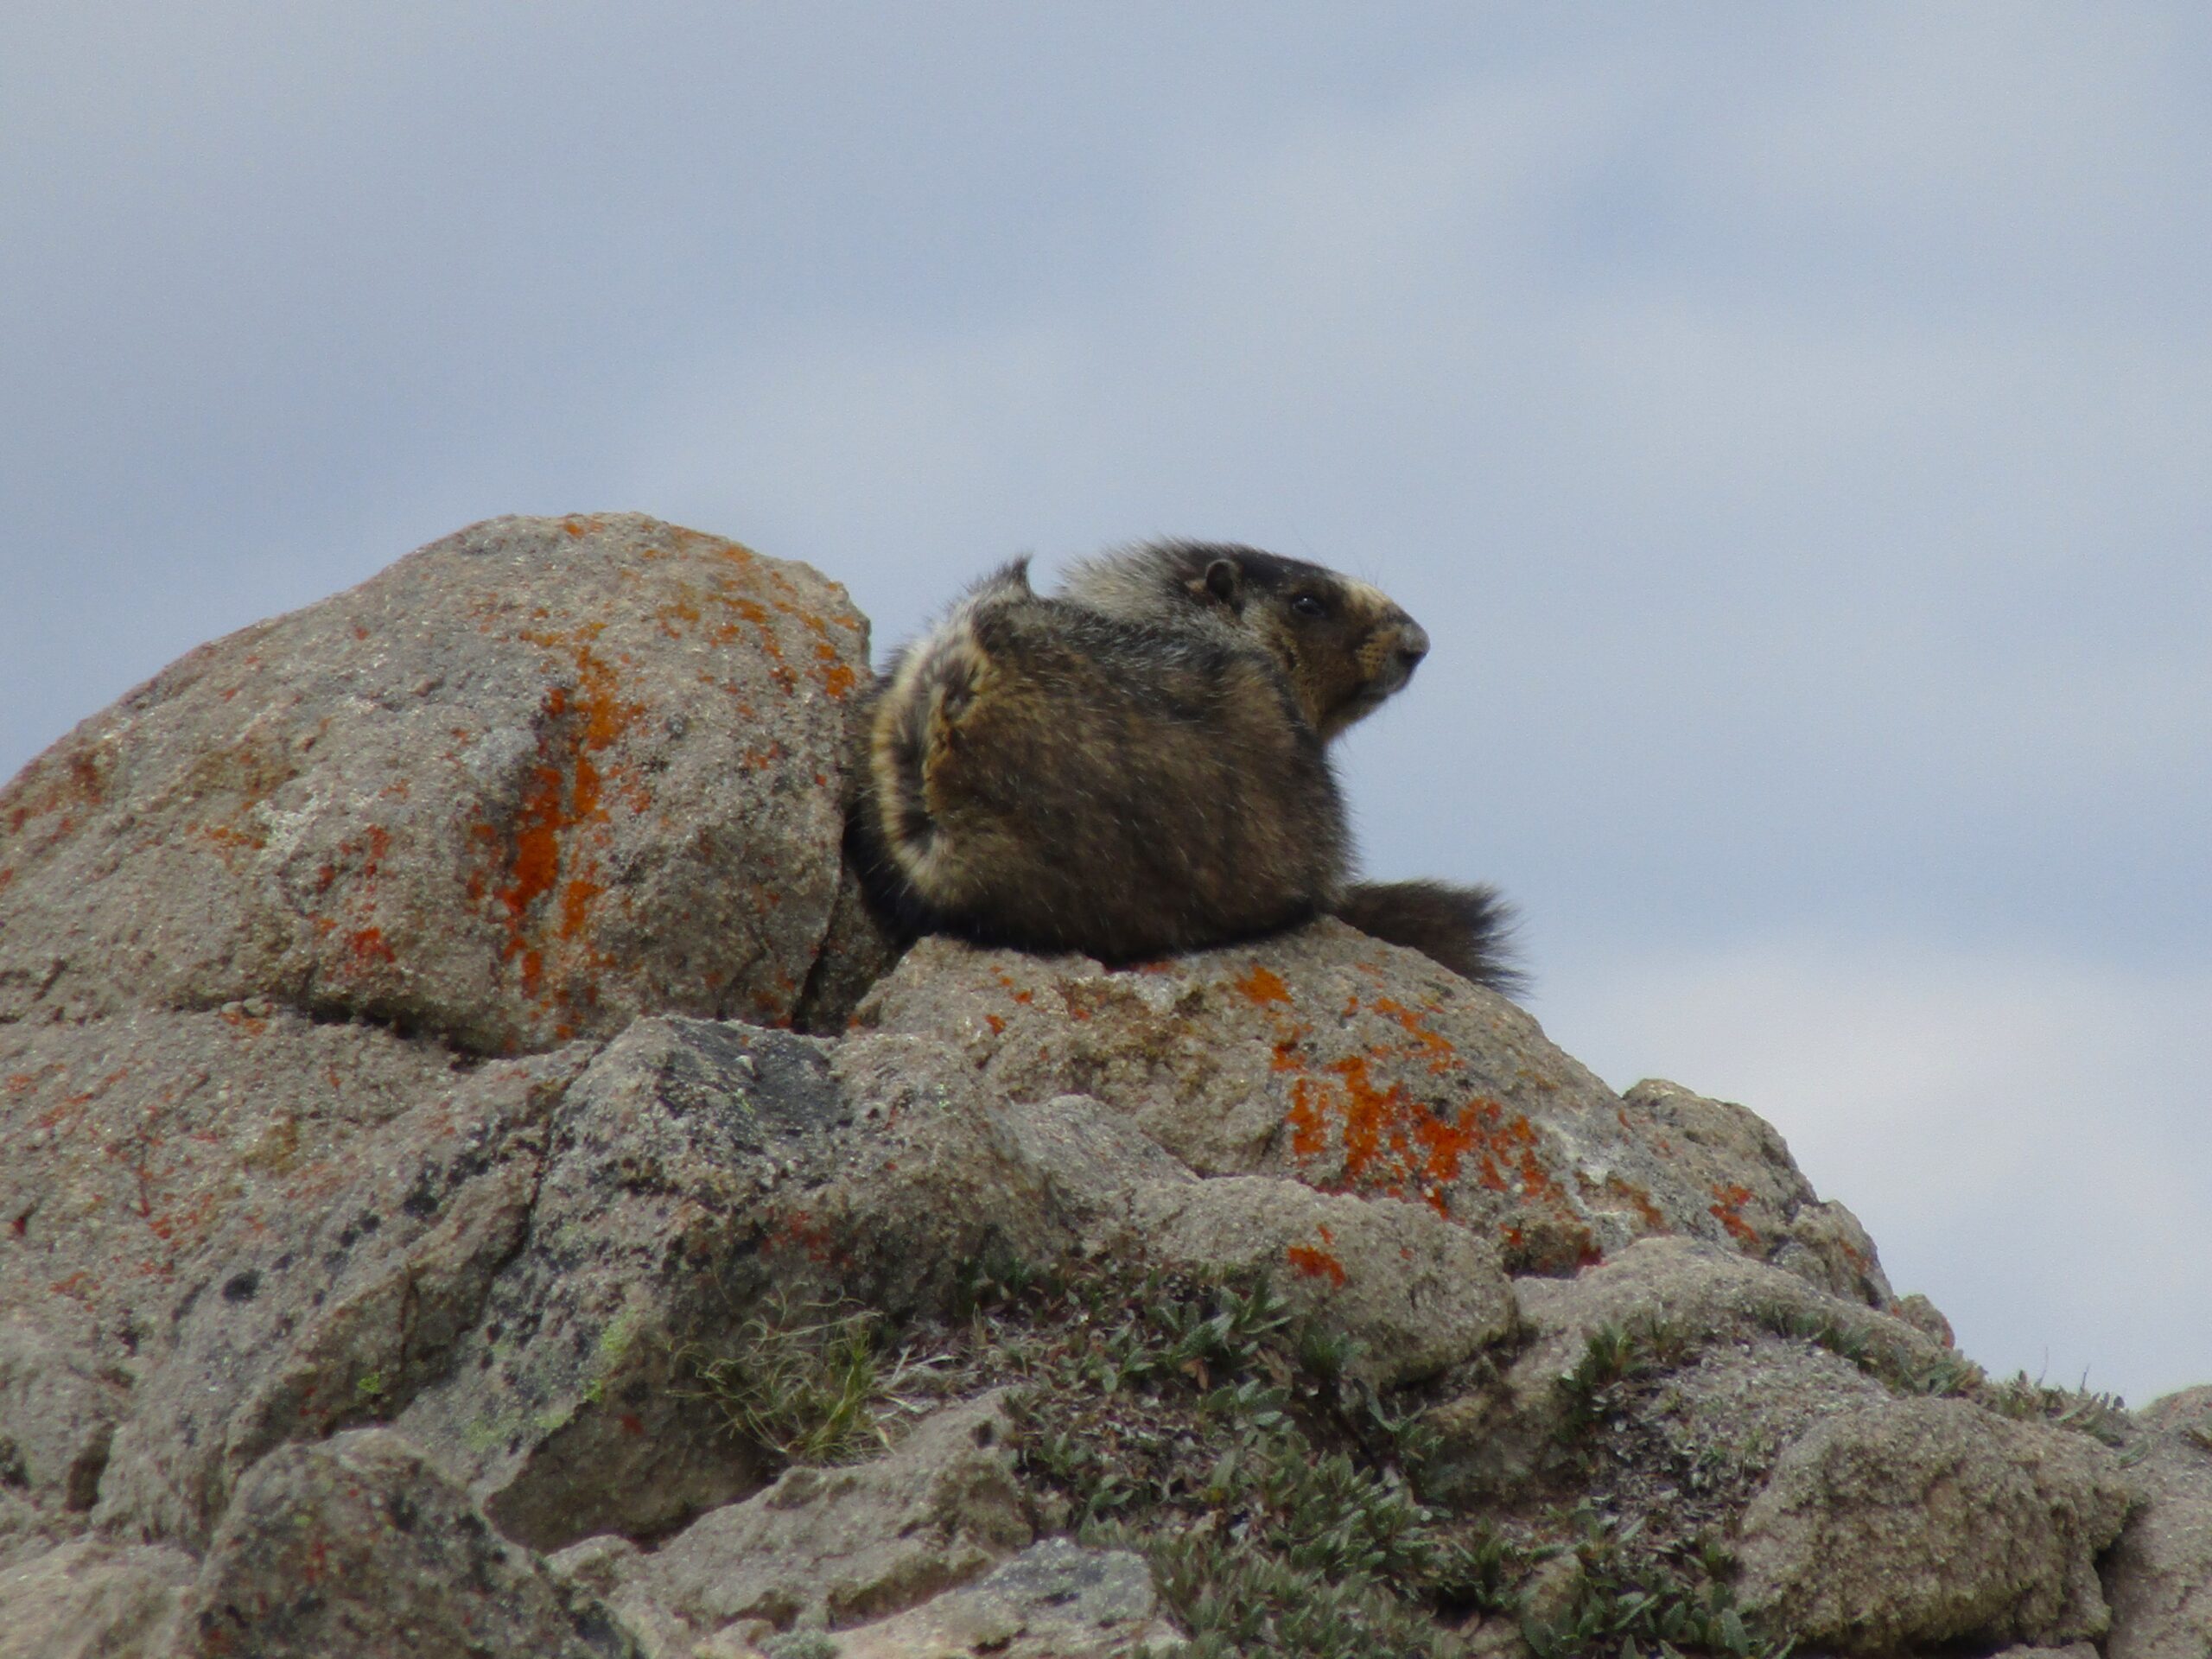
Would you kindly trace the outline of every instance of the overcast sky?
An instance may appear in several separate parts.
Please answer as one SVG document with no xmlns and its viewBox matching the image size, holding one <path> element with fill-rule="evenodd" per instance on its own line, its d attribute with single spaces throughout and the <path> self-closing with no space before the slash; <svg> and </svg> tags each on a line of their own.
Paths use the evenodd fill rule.
<svg viewBox="0 0 2212 1659">
<path fill-rule="evenodd" d="M 1154 532 L 1241 539 L 1358 571 L 1398 597 L 1436 640 L 1417 682 L 1342 750 L 1372 872 L 1498 880 L 1518 900 L 1547 1031 L 1618 1087 L 1650 1074 L 1748 1103 L 1780 1127 L 1818 1188 L 1861 1215 L 1900 1288 L 1929 1292 L 1984 1364 L 2148 1397 L 2212 1376 L 2212 14 L 2199 5 L 975 5 L 63 3 L 13 0 L 0 33 L 0 776 L 197 641 L 354 583 L 417 544 L 492 513 L 640 509 L 810 562 L 848 584 L 887 647 L 977 572 L 1019 550 L 1057 560 Z"/>
</svg>

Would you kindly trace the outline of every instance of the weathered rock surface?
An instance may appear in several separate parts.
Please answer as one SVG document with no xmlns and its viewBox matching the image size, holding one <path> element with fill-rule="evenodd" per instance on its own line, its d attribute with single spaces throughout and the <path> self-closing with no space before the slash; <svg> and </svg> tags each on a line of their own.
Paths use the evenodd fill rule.
<svg viewBox="0 0 2212 1659">
<path fill-rule="evenodd" d="M 233 1008 L 210 1014 L 144 1014 L 75 1026 L 0 1027 L 0 1117 L 12 1155 L 0 1168 L 0 1407 L 24 1457 L 29 1496 L 47 1510 L 98 1507 L 102 1525 L 147 1539 L 203 1543 L 232 1476 L 282 1440 L 319 1435 L 394 1408 L 440 1365 L 474 1314 L 498 1262 L 516 1245 L 535 1190 L 545 1112 L 582 1058 L 581 1052 L 458 1071 L 446 1050 L 368 1027 L 314 1024 L 295 1014 Z"/>
<path fill-rule="evenodd" d="M 544 1659 L 633 1659 L 637 1645 L 601 1606 L 556 1578 L 530 1551 L 502 1540 L 477 1510 L 402 1437 L 383 1429 L 364 1429 L 273 1452 L 248 1476 L 208 1551 L 193 1599 L 184 1655 L 198 1659 L 326 1659 L 334 1655 L 406 1654 L 412 1659 L 474 1659 L 486 1655 L 529 1655 Z"/>
<path fill-rule="evenodd" d="M 866 627 L 842 589 L 808 569 L 645 518 L 491 519 L 419 550 L 356 589 L 201 647 L 68 735 L 0 792 L 0 1020 L 85 1018 L 133 1007 L 201 1008 L 256 995 L 324 1015 L 359 1014 L 439 1034 L 476 1052 L 505 1053 L 617 1033 L 637 1013 L 662 1010 L 771 1020 L 792 1015 L 822 951 L 840 880 L 842 741 L 849 702 L 868 676 Z"/>
<path fill-rule="evenodd" d="M 552 1565 L 598 1592 L 639 1626 L 658 1628 L 674 1644 L 751 1620 L 770 1629 L 845 1627 L 899 1611 L 980 1576 L 1033 1538 L 1027 1502 L 1015 1474 L 1007 1420 L 996 1394 L 932 1413 L 892 1451 L 874 1461 L 844 1468 L 795 1468 L 755 1497 L 713 1510 L 651 1552 L 590 1539 L 555 1557 Z"/>
<path fill-rule="evenodd" d="M 1160 1618 L 1148 1567 L 1141 1558 L 1128 1552 L 1085 1549 L 1064 1538 L 1041 1541 L 970 1587 L 951 1592 L 911 1612 L 840 1634 L 838 1659 L 1173 1659 L 1185 1648 L 1172 1624 Z"/>
<path fill-rule="evenodd" d="M 595 1060 L 561 1102 L 527 1238 L 491 1287 L 483 1319 L 461 1344 L 449 1374 L 397 1415 L 397 1425 L 460 1475 L 508 1535 L 550 1549 L 598 1530 L 650 1535 L 757 1487 L 763 1475 L 683 1375 L 688 1355 L 713 1352 L 768 1291 L 910 1310 L 950 1291 L 960 1267 L 996 1239 L 1032 1253 L 1050 1251 L 1040 1208 L 992 1147 L 988 1109 L 966 1065 L 941 1046 L 900 1037 L 866 1038 L 841 1044 L 734 1025 L 672 1019 L 640 1020 Z"/>
<path fill-rule="evenodd" d="M 1747 1111 L 1667 1084 L 1644 1084 L 1621 1097 L 1551 1044 L 1525 1012 L 1418 956 L 1325 920 L 1279 938 L 1115 972 L 1082 957 L 1040 958 L 925 939 L 869 995 L 855 1018 L 863 1028 L 924 1033 L 961 1045 L 994 1095 L 1022 1103 L 1084 1094 L 1129 1117 L 1151 1138 L 1199 1174 L 1273 1174 L 1320 1189 L 1418 1202 L 1498 1245 L 1514 1271 L 1568 1272 L 1643 1236 L 1672 1233 L 1710 1239 L 1762 1260 L 1792 1247 L 1807 1260 L 1848 1255 L 1777 1135 Z M 1888 1290 L 1871 1255 L 1857 1273 L 1878 1297 Z"/>
<path fill-rule="evenodd" d="M 1722 1388 L 1723 1403 L 1714 1414 L 1746 1459 L 1762 1444 L 1769 1456 L 1833 1409 L 1885 1393 L 1856 1363 L 1804 1355 L 1821 1340 L 1860 1355 L 1867 1366 L 1923 1384 L 1962 1365 L 1955 1355 L 1903 1320 L 1815 1287 L 1796 1274 L 1695 1238 L 1655 1238 L 1637 1242 L 1573 1280 L 1522 1278 L 1513 1287 L 1529 1337 L 1497 1384 L 1432 1410 L 1428 1420 L 1445 1439 L 1433 1476 L 1446 1489 L 1467 1497 L 1505 1491 L 1539 1471 L 1554 1454 L 1576 1403 L 1569 1381 L 1596 1336 L 1624 1338 L 1630 1365 L 1688 1367 L 1706 1351 L 1719 1346 L 1758 1351 L 1760 1363 L 1793 1379 L 1790 1387 Z"/>
<path fill-rule="evenodd" d="M 175 1549 L 119 1546 L 84 1535 L 0 1573 L 0 1659 L 169 1659 L 181 1634 L 185 1603 L 197 1566 L 190 1555 Z"/>
<path fill-rule="evenodd" d="M 2106 1647 L 2107 1659 L 2198 1659 L 2212 1651 L 2212 1386 L 2168 1395 L 2137 1414 L 2142 1458 L 2126 1473 L 2139 1505 L 2102 1567 L 2113 1622 Z"/>
<path fill-rule="evenodd" d="M 2061 1644 L 2104 1636 L 2111 1621 L 2093 1563 L 2119 1533 L 2129 1501 L 2113 1457 L 2082 1434 L 2005 1420 L 1960 1400 L 1890 1400 L 1824 1422 L 1782 1454 L 1770 1484 L 1743 1515 L 1742 1593 L 1746 1607 L 1815 1644 L 1871 1654 L 1962 1640 Z"/>
<path fill-rule="evenodd" d="M 1148 1185 L 1135 1194 L 1132 1215 L 1147 1257 L 1166 1265 L 1196 1267 L 1220 1275 L 1265 1272 L 1296 1306 L 1361 1344 L 1352 1371 L 1388 1387 L 1433 1375 L 1507 1338 L 1516 1325 L 1514 1296 L 1493 1247 L 1421 1206 L 1396 1200 L 1320 1193 L 1294 1181 L 1255 1176 Z"/>
</svg>

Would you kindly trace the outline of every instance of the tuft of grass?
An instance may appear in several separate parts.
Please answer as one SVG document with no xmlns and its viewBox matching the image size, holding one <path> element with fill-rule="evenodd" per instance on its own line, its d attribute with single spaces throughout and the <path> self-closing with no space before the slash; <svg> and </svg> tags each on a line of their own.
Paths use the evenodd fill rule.
<svg viewBox="0 0 2212 1659">
<path fill-rule="evenodd" d="M 1084 1263 L 1016 1273 L 1001 1262 L 970 1274 L 969 1366 L 995 1380 L 1019 1379 L 1008 1404 L 1023 1473 L 1085 1542 L 1136 1549 L 1149 1560 L 1165 1606 L 1190 1634 L 1191 1659 L 1262 1654 L 1292 1659 L 1446 1659 L 1468 1651 L 1463 1625 L 1471 1615 L 1514 1608 L 1526 1553 L 1492 1527 L 1430 1507 L 1420 1498 L 1413 1476 L 1436 1439 L 1412 1414 L 1397 1414 L 1351 1376 L 1357 1346 L 1302 1319 L 1262 1276 L 1211 1279 Z"/>
<path fill-rule="evenodd" d="M 2023 1369 L 2007 1382 L 1988 1385 L 1980 1395 L 1981 1403 L 2005 1416 L 2023 1420 L 2039 1420 L 2087 1433 L 2107 1446 L 2121 1447 L 2128 1438 L 2124 1400 L 2116 1394 L 2091 1391 L 2086 1385 L 2072 1389 L 2047 1387 L 2038 1379 L 2031 1379 Z"/>
<path fill-rule="evenodd" d="M 1558 1387 L 1566 1408 L 1558 1436 L 1567 1442 L 1580 1438 L 1603 1419 L 1614 1402 L 1614 1391 L 1621 1385 L 1680 1362 L 1693 1345 L 1687 1332 L 1672 1324 L 1647 1315 L 1620 1324 L 1602 1324 L 1588 1334 L 1583 1352 L 1572 1370 L 1560 1376 Z"/>
<path fill-rule="evenodd" d="M 1808 1309 L 1777 1307 L 1767 1309 L 1758 1321 L 1771 1334 L 1808 1343 L 1841 1357 L 1897 1395 L 1973 1397 L 1984 1389 L 1987 1380 L 1980 1367 L 1961 1355 L 1948 1351 L 1923 1362 L 1911 1361 L 1877 1346 L 1866 1327 L 1844 1323 L 1827 1313 Z"/>
<path fill-rule="evenodd" d="M 892 1444 L 892 1424 L 921 1408 L 901 1393 L 927 1365 L 906 1351 L 887 1359 L 881 1349 L 882 1317 L 868 1309 L 776 1296 L 743 1324 L 726 1350 L 712 1353 L 695 1344 L 679 1356 L 696 1384 L 692 1394 L 713 1402 L 732 1432 L 787 1464 L 836 1465 L 874 1456 Z"/>
<path fill-rule="evenodd" d="M 1572 1512 L 1577 1535 L 1570 1551 L 1573 1565 L 1563 1591 L 1546 1614 L 1523 1616 L 1522 1635 L 1537 1659 L 1613 1659 L 1613 1656 L 1655 1656 L 1655 1659 L 1680 1659 L 1684 1651 L 1726 1656 L 1731 1659 L 1785 1659 L 1793 1643 L 1765 1638 L 1745 1625 L 1729 1582 L 1736 1566 L 1724 1546 L 1712 1537 L 1663 1550 L 1638 1549 L 1641 1520 L 1623 1522 L 1585 1501 Z"/>
</svg>

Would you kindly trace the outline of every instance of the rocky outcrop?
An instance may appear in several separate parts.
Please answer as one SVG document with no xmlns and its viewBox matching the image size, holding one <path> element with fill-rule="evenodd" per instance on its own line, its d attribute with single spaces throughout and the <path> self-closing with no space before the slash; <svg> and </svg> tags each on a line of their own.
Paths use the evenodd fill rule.
<svg viewBox="0 0 2212 1659">
<path fill-rule="evenodd" d="M 2109 1621 L 2094 1560 L 2116 1537 L 2130 1503 L 2113 1457 L 2087 1437 L 2037 1425 L 2006 1423 L 1963 1400 L 1883 1400 L 1829 1419 L 1787 1447 L 1742 1519 L 1745 1605 L 1811 1643 L 1874 1654 L 1958 1640 L 2031 1639 L 2050 1645 L 2106 1634 Z"/>
<path fill-rule="evenodd" d="M 868 669 L 867 629 L 842 590 L 805 568 L 637 516 L 490 520 L 422 550 L 353 591 L 203 646 L 73 731 L 0 793 L 0 1020 L 81 1020 L 135 1008 L 206 1008 L 257 995 L 321 1017 L 365 1016 L 487 1054 L 612 1035 L 647 1009 L 774 1022 L 798 1009 L 838 900 L 842 729 Z"/>
<path fill-rule="evenodd" d="M 1760 1259 L 1782 1256 L 1846 1294 L 1885 1305 L 1892 1299 L 1863 1234 L 1833 1206 L 1821 1206 L 1773 1130 L 1748 1112 L 1666 1084 L 1644 1084 L 1621 1097 L 1551 1044 L 1524 1011 L 1420 957 L 1326 919 L 1266 944 L 1201 952 L 1122 973 L 1080 957 L 1037 958 L 925 939 L 874 988 L 855 1016 L 862 1029 L 925 1033 L 959 1046 L 995 1096 L 1022 1104 L 1077 1093 L 1102 1100 L 1199 1175 L 1272 1174 L 1322 1190 L 1414 1202 L 1496 1243 L 1514 1272 L 1569 1273 L 1639 1237 L 1662 1234 L 1707 1238 Z"/>
<path fill-rule="evenodd" d="M 315 1445 L 289 1446 L 262 1460 L 245 1483 L 211 1544 L 188 1613 L 183 1653 L 195 1659 L 321 1659 L 334 1654 L 529 1654 L 551 1659 L 634 1659 L 637 1643 L 592 1599 L 574 1597 L 531 1552 L 503 1539 L 468 1500 L 404 1438 L 382 1428 L 351 1431 Z"/>
<path fill-rule="evenodd" d="M 802 1622 L 817 1628 L 855 1624 L 918 1604 L 980 1577 L 1033 1536 L 1000 1395 L 934 1412 L 883 1458 L 848 1469 L 793 1468 L 754 1497 L 714 1510 L 649 1553 L 603 1536 L 571 1547 L 552 1563 L 601 1592 L 667 1643 L 701 1639 L 731 1628 L 764 1635 Z"/>
<path fill-rule="evenodd" d="M 1758 1651 L 2178 1654 L 2212 1648 L 2212 1405 L 2185 1395 L 2137 1415 L 1981 1376 L 1923 1298 L 1897 1298 L 1851 1212 L 1820 1198 L 1756 1115 L 1662 1082 L 1614 1094 L 1504 999 L 1339 923 L 1125 970 L 926 940 L 899 959 L 841 861 L 846 724 L 866 671 L 866 626 L 832 582 L 694 531 L 617 518 L 493 521 L 420 551 L 357 590 L 203 648 L 80 728 L 0 792 L 0 1655 L 541 1654 L 681 1659 L 1170 1655 L 1192 1638 L 1262 1653 Z"/>
</svg>

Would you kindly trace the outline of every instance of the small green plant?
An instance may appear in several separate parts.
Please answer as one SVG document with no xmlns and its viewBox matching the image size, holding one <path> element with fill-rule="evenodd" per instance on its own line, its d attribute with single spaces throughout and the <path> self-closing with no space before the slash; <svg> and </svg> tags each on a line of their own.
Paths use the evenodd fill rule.
<svg viewBox="0 0 2212 1659">
<path fill-rule="evenodd" d="M 1413 1473 L 1438 1440 L 1415 1412 L 1397 1413 L 1351 1376 L 1357 1344 L 1305 1319 L 1263 1278 L 1135 1273 L 1102 1264 L 1075 1263 L 1027 1276 L 1026 1287 L 1009 1293 L 1002 1265 L 976 1274 L 966 1363 L 990 1377 L 1021 1379 L 1008 1402 L 1021 1467 L 1086 1542 L 1137 1549 L 1150 1561 L 1165 1605 L 1189 1633 L 1192 1659 L 1284 1655 L 1285 1659 L 1445 1659 L 1467 1651 L 1458 1626 L 1471 1614 L 1512 1608 L 1526 1554 L 1494 1528 L 1433 1508 L 1419 1497 Z"/>
<path fill-rule="evenodd" d="M 1745 1625 L 1727 1580 L 1735 1564 L 1718 1541 L 1706 1537 L 1665 1551 L 1638 1547 L 1643 1522 L 1619 1520 L 1585 1501 L 1572 1514 L 1577 1534 L 1566 1590 L 1546 1615 L 1524 1617 L 1522 1634 L 1538 1659 L 1594 1659 L 1651 1654 L 1661 1659 L 1677 1659 L 1686 1650 L 1729 1656 L 1731 1659 L 1785 1659 L 1791 1644 L 1763 1638 Z"/>
<path fill-rule="evenodd" d="M 1764 1311 L 1758 1322 L 1773 1334 L 1808 1343 L 1843 1358 L 1897 1394 L 1941 1396 L 1973 1396 L 1986 1385 L 1986 1376 L 1977 1364 L 1955 1352 L 1946 1352 L 1921 1361 L 1878 1344 L 1868 1325 L 1847 1323 L 1827 1313 L 1812 1309 L 1777 1306 Z"/>
<path fill-rule="evenodd" d="M 1980 1395 L 1981 1402 L 1992 1409 L 2015 1419 L 2040 1420 L 2089 1434 L 2104 1445 L 2119 1447 L 2126 1440 L 2126 1402 L 2119 1395 L 2091 1391 L 2086 1385 L 2072 1389 L 2050 1388 L 2021 1370 L 2007 1382 L 1988 1385 Z"/>
<path fill-rule="evenodd" d="M 1986 1385 L 1986 1375 L 1977 1363 L 1954 1351 L 1947 1351 L 1919 1363 L 1898 1363 L 1888 1370 L 1878 1370 L 1876 1373 L 1899 1392 L 1942 1397 L 1971 1397 Z"/>
<path fill-rule="evenodd" d="M 1830 1314 L 1810 1307 L 1775 1306 L 1764 1310 L 1758 1321 L 1772 1334 L 1811 1344 L 1844 1359 L 1864 1371 L 1873 1372 L 1878 1367 L 1866 1327 L 1846 1325 Z"/>
<path fill-rule="evenodd" d="M 1576 1365 L 1559 1379 L 1559 1390 L 1565 1408 L 1559 1432 L 1561 1440 L 1571 1441 L 1582 1437 L 1605 1416 L 1618 1386 L 1680 1361 L 1692 1345 L 1687 1334 L 1677 1326 L 1654 1318 L 1640 1317 L 1623 1324 L 1604 1323 L 1590 1332 Z"/>
<path fill-rule="evenodd" d="M 873 1455 L 891 1443 L 890 1424 L 918 1408 L 900 1392 L 925 1366 L 905 1351 L 887 1362 L 880 1351 L 880 1317 L 871 1311 L 777 1297 L 742 1325 L 728 1349 L 714 1354 L 694 1345 L 681 1356 L 697 1385 L 695 1393 L 716 1405 L 732 1431 L 790 1464 L 838 1464 Z"/>
</svg>

